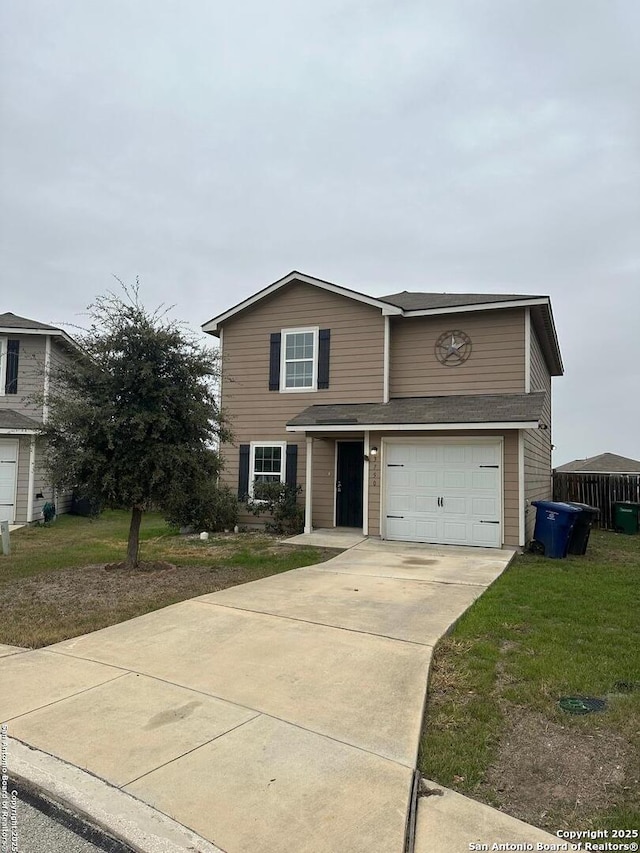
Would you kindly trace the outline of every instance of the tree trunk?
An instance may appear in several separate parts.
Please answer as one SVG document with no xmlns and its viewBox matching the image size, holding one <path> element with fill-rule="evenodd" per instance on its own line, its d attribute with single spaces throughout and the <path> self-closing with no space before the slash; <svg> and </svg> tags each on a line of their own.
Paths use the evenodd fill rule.
<svg viewBox="0 0 640 853">
<path fill-rule="evenodd" d="M 138 564 L 139 546 L 139 536 L 141 523 L 143 512 L 142 508 L 138 506 L 133 506 L 128 539 L 127 555 L 126 564 L 134 569 Z"/>
</svg>

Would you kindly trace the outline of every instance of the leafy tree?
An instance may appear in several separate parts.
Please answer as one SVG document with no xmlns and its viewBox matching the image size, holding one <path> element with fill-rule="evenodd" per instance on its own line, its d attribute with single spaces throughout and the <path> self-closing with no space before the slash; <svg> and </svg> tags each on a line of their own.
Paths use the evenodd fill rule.
<svg viewBox="0 0 640 853">
<path fill-rule="evenodd" d="M 145 509 L 164 509 L 197 489 L 203 481 L 216 481 L 220 466 L 219 456 L 212 448 L 212 441 L 230 439 L 217 404 L 215 383 L 220 373 L 217 352 L 199 344 L 190 334 L 159 310 L 149 313 L 140 302 L 138 284 L 132 289 L 123 285 L 124 297 L 110 292 L 88 307 L 91 323 L 87 331 L 77 336 L 84 352 L 58 367 L 49 398 L 49 415 L 44 431 L 48 446 L 47 464 L 54 483 L 60 487 L 80 487 L 87 496 L 107 507 L 131 509 L 131 517 L 126 560 L 130 566 L 138 565 L 140 524 Z"/>
</svg>

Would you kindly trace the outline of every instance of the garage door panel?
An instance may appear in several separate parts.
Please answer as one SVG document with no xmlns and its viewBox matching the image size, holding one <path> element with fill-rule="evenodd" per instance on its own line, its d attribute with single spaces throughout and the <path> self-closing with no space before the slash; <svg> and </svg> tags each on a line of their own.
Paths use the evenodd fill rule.
<svg viewBox="0 0 640 853">
<path fill-rule="evenodd" d="M 439 446 L 435 445 L 429 446 L 426 445 L 422 446 L 413 446 L 413 450 L 410 455 L 415 463 L 433 465 L 439 461 Z"/>
<path fill-rule="evenodd" d="M 469 512 L 469 499 L 465 496 L 455 496 L 447 495 L 443 500 L 443 507 L 442 505 L 443 514 L 450 515 L 456 515 L 467 516 Z"/>
<path fill-rule="evenodd" d="M 489 524 L 475 523 L 471 525 L 470 534 L 475 544 L 479 546 L 494 547 L 501 547 L 500 524 Z"/>
<path fill-rule="evenodd" d="M 473 490 L 485 489 L 494 492 L 497 490 L 499 482 L 499 472 L 495 469 L 479 469 L 471 472 L 470 481 L 470 485 Z"/>
<path fill-rule="evenodd" d="M 418 495 L 415 497 L 414 506 L 415 512 L 420 513 L 436 513 L 438 509 L 438 496 L 434 495 Z"/>
<path fill-rule="evenodd" d="M 499 519 L 500 512 L 498 502 L 495 498 L 474 497 L 471 498 L 470 505 L 469 514 L 475 519 L 495 521 Z"/>
<path fill-rule="evenodd" d="M 436 542 L 439 540 L 440 536 L 439 537 L 438 523 L 436 519 L 416 519 L 414 522 L 414 530 L 415 534 L 413 538 L 419 541 Z"/>
<path fill-rule="evenodd" d="M 439 482 L 440 478 L 438 471 L 432 471 L 416 470 L 414 480 L 415 486 L 424 489 L 430 489 L 437 490 L 440 486 Z"/>
<path fill-rule="evenodd" d="M 402 489 L 410 486 L 412 478 L 410 468 L 398 467 L 389 467 L 387 470 L 387 479 L 389 487 L 393 489 Z"/>
<path fill-rule="evenodd" d="M 393 493 L 389 495 L 387 503 L 387 509 L 389 514 L 396 514 L 410 512 L 415 499 L 413 495 L 402 493 Z"/>
<path fill-rule="evenodd" d="M 403 467 L 386 467 L 385 514 L 405 517 L 386 520 L 386 538 L 451 544 L 500 547 L 502 542 L 501 505 L 501 447 L 499 442 L 485 444 L 426 441 L 424 443 L 386 444 L 386 463 L 402 461 Z"/>
<path fill-rule="evenodd" d="M 467 482 L 468 476 L 467 472 L 463 470 L 457 471 L 444 471 L 442 477 L 442 485 L 444 490 L 455 489 L 465 489 L 467 486 Z"/>
</svg>

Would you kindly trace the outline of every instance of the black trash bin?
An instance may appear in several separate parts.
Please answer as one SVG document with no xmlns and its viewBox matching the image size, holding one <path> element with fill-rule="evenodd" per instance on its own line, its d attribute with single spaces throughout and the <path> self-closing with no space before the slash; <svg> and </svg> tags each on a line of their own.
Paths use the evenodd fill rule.
<svg viewBox="0 0 640 853">
<path fill-rule="evenodd" d="M 585 504 L 577 502 L 567 501 L 567 504 L 580 510 L 580 514 L 576 520 L 570 536 L 568 548 L 568 553 L 575 555 L 585 555 L 587 548 L 591 529 L 600 512 L 598 508 Z"/>
<path fill-rule="evenodd" d="M 534 538 L 531 544 L 532 550 L 539 551 L 549 558 L 566 558 L 567 551 L 572 530 L 580 513 L 578 508 L 562 502 L 542 501 L 533 501 L 532 505 L 537 508 Z"/>
</svg>

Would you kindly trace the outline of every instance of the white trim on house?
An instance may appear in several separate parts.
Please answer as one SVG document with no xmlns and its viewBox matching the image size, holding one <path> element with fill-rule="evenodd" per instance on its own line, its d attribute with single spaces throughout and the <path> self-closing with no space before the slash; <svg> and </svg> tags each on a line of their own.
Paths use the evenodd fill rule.
<svg viewBox="0 0 640 853">
<path fill-rule="evenodd" d="M 313 451 L 313 437 L 307 435 L 306 440 L 306 465 L 305 472 L 306 476 L 305 485 L 305 516 L 304 533 L 312 533 L 313 529 L 312 520 L 312 506 L 313 484 L 313 463 L 312 459 Z"/>
<path fill-rule="evenodd" d="M 319 326 L 309 326 L 307 327 L 287 328 L 281 330 L 281 352 L 280 375 L 279 389 L 280 393 L 289 393 L 312 392 L 317 391 L 317 382 L 319 347 Z M 288 335 L 294 335 L 297 334 L 313 334 L 312 378 L 312 384 L 299 387 L 286 387 L 286 366 L 288 361 L 309 361 L 309 359 L 286 359 L 286 340 Z"/>
<path fill-rule="evenodd" d="M 41 431 L 38 429 L 33 429 L 11 428 L 0 428 L 0 435 L 36 435 Z"/>
<path fill-rule="evenodd" d="M 250 442 L 249 467 L 249 472 L 248 493 L 250 498 L 253 499 L 253 487 L 256 475 L 255 468 L 255 449 L 259 447 L 281 447 L 281 459 L 280 482 L 284 484 L 286 477 L 286 442 L 276 440 L 270 441 L 254 441 Z M 265 472 L 257 472 L 259 474 Z"/>
<path fill-rule="evenodd" d="M 80 345 L 64 331 L 55 329 L 25 328 L 18 327 L 2 326 L 0 329 L 0 335 L 9 335 L 13 337 L 18 337 L 24 335 L 36 335 L 41 336 L 43 335 L 55 337 L 60 337 L 73 348 L 82 353 L 85 353 Z"/>
<path fill-rule="evenodd" d="M 530 307 L 525 307 L 524 324 L 525 358 L 525 393 L 530 393 L 531 389 L 531 311 Z"/>
<path fill-rule="evenodd" d="M 431 316 L 446 314 L 466 313 L 507 308 L 517 308 L 531 306 L 546 306 L 550 307 L 550 300 L 547 296 L 537 298 L 526 298 L 495 302 L 491 302 L 469 305 L 464 305 L 450 306 L 438 308 L 426 309 L 404 310 L 402 315 L 406 317 Z"/>
<path fill-rule="evenodd" d="M 469 423 L 442 423 L 370 424 L 337 424 L 286 426 L 286 432 L 364 432 L 368 431 L 381 432 L 411 431 L 458 430 L 477 430 L 497 429 L 501 430 L 528 429 L 539 429 L 539 421 L 524 421 L 522 422 L 491 422 Z"/>
<path fill-rule="evenodd" d="M 524 468 L 525 464 L 524 449 L 524 432 L 520 429 L 518 432 L 518 492 L 519 496 L 518 500 L 519 514 L 519 545 L 524 548 L 526 537 L 526 517 L 525 494 L 525 472 Z"/>
<path fill-rule="evenodd" d="M 33 522 L 34 493 L 35 491 L 35 466 L 36 444 L 36 437 L 32 436 L 30 440 L 29 453 L 28 484 L 27 511 L 27 523 Z"/>
<path fill-rule="evenodd" d="M 6 379 L 6 375 L 8 360 L 7 356 L 8 350 L 8 338 L 4 335 L 0 337 L 0 396 L 5 396 Z"/>
<path fill-rule="evenodd" d="M 369 469 L 370 439 L 370 432 L 365 430 L 364 437 L 364 451 L 363 474 L 363 498 L 362 502 L 363 522 L 363 526 L 362 531 L 364 536 L 368 536 L 369 517 Z"/>
<path fill-rule="evenodd" d="M 388 403 L 390 398 L 390 319 L 388 315 L 384 315 L 384 337 L 383 360 L 383 403 Z"/>
<path fill-rule="evenodd" d="M 380 309 L 385 314 L 403 314 L 402 309 L 364 294 L 294 271 L 277 281 L 225 312 L 213 318 L 201 326 L 203 332 L 216 333 L 220 324 L 236 314 L 270 295 L 286 285 L 294 281 L 299 281 Z"/>
</svg>

